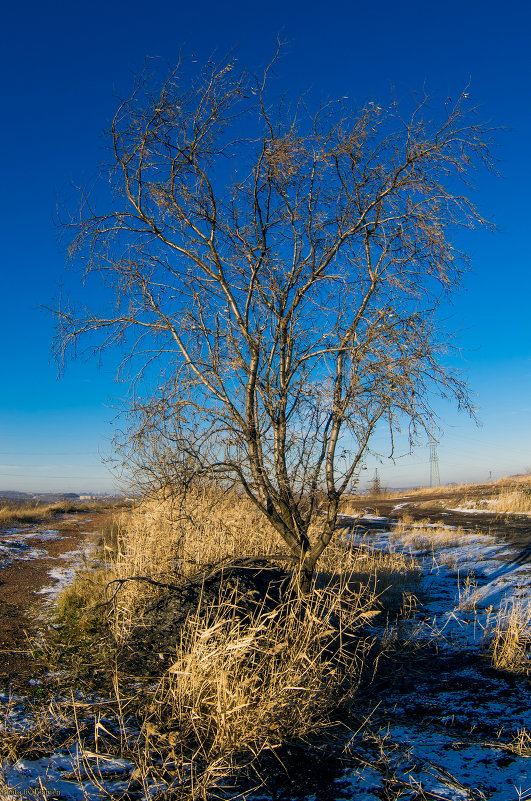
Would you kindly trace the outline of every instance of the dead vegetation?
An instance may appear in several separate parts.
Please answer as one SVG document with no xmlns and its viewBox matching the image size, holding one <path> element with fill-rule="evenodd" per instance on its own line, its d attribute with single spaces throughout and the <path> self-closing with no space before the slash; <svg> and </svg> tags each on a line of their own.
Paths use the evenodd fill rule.
<svg viewBox="0 0 531 801">
<path fill-rule="evenodd" d="M 386 515 L 391 511 L 401 519 L 408 514 L 410 523 L 414 518 L 411 513 L 418 510 L 430 515 L 432 523 L 435 515 L 444 511 L 489 513 L 494 516 L 531 515 L 531 476 L 527 474 L 505 477 L 487 483 L 453 484 L 434 487 L 420 487 L 399 491 L 387 490 L 343 497 L 340 507 L 341 513 L 357 517 L 364 509 L 376 514 L 383 510 Z M 396 508 L 392 501 L 401 502 Z M 415 513 L 416 522 L 422 522 Z"/>
<path fill-rule="evenodd" d="M 252 772 L 264 752 L 272 752 L 290 741 L 309 738 L 329 728 L 340 705 L 352 699 L 362 673 L 363 657 L 371 642 L 360 636 L 360 629 L 374 611 L 370 598 L 329 588 L 313 592 L 309 603 L 294 595 L 264 615 L 259 608 L 251 620 L 241 621 L 234 596 L 224 599 L 213 618 L 206 620 L 199 610 L 189 618 L 183 630 L 175 661 L 160 681 L 142 725 L 144 740 L 142 774 L 146 777 L 156 763 L 171 773 L 171 786 L 185 787 L 189 798 L 202 797 L 233 775 L 236 768 Z"/>
<path fill-rule="evenodd" d="M 112 508 L 116 505 L 105 502 L 90 501 L 90 503 L 84 502 L 61 501 L 52 504 L 17 502 L 19 503 L 7 503 L 0 507 L 0 528 L 18 524 L 24 525 L 49 521 L 63 514 L 99 511 Z"/>
<path fill-rule="evenodd" d="M 455 503 L 461 508 L 473 510 L 489 511 L 498 515 L 531 514 L 531 476 L 525 475 L 521 476 L 505 477 L 489 484 L 483 485 L 471 485 L 455 488 Z"/>
<path fill-rule="evenodd" d="M 326 550 L 311 594 L 302 594 L 292 564 L 278 558 L 272 533 L 251 505 L 237 496 L 204 488 L 196 492 L 150 499 L 107 525 L 101 544 L 102 560 L 99 570 L 84 570 L 58 600 L 55 640 L 47 657 L 70 671 L 58 679 L 61 687 L 75 679 L 90 688 L 98 675 L 100 691 L 105 686 L 116 730 L 124 732 L 115 709 L 128 708 L 130 736 L 96 741 L 94 726 L 83 726 L 77 741 L 81 753 L 121 756 L 132 763 L 131 784 L 146 793 L 163 786 L 168 798 L 205 799 L 238 777 L 259 785 L 262 761 L 292 742 L 305 742 L 337 727 L 337 720 L 355 705 L 357 688 L 378 655 L 370 625 L 386 609 L 399 609 L 416 588 L 420 571 L 411 556 L 374 551 L 367 542 L 355 548 L 338 541 Z M 154 648 L 149 656 L 138 647 L 136 667 L 130 653 L 155 624 L 163 602 L 172 618 L 172 638 L 163 634 L 163 655 Z M 25 752 L 24 742 L 13 735 L 6 760 Z M 84 722 L 95 713 L 89 702 L 83 712 Z M 175 603 L 181 593 L 188 593 L 187 603 Z"/>
<path fill-rule="evenodd" d="M 432 524 L 428 521 L 414 521 L 407 515 L 403 515 L 398 524 L 391 533 L 389 539 L 391 543 L 416 552 L 423 555 L 436 553 L 445 548 L 459 547 L 467 536 L 461 527 L 447 527 L 442 521 L 437 524 Z"/>
<path fill-rule="evenodd" d="M 495 507 L 496 512 L 510 514 L 531 514 L 531 481 L 527 482 L 519 487 L 503 489 L 496 500 Z"/>
<path fill-rule="evenodd" d="M 422 601 L 420 565 L 408 550 L 438 558 L 446 549 L 459 545 L 467 532 L 413 521 L 405 512 L 390 537 L 397 550 L 374 550 L 370 534 L 353 542 L 346 528 L 323 554 L 313 591 L 306 597 L 289 577 L 295 565 L 280 556 L 270 527 L 242 497 L 204 487 L 179 495 L 154 497 L 108 522 L 102 534 L 100 568 L 82 571 L 58 601 L 55 653 L 48 652 L 51 663 L 70 671 L 53 682 L 54 702 L 42 704 L 33 733 L 11 730 L 0 753 L 0 761 L 10 762 L 28 753 L 48 752 L 53 738 L 72 744 L 79 755 L 79 779 L 89 777 L 106 794 L 111 759 L 122 759 L 129 793 L 150 798 L 157 788 L 167 799 L 208 799 L 262 785 L 267 772 L 294 744 L 306 750 L 315 742 L 333 742 L 339 720 L 349 720 L 359 707 L 359 686 L 371 677 L 378 660 L 407 665 L 422 646 L 414 616 Z M 515 604 L 489 619 L 485 632 L 485 654 L 497 670 L 527 675 L 531 622 L 523 605 Z M 64 689 L 74 678 L 78 685 L 104 692 L 106 702 L 65 697 Z M 473 576 L 460 580 L 460 611 L 474 613 L 476 585 Z M 527 755 L 527 732 L 508 739 L 507 752 Z M 373 624 L 381 621 L 377 643 Z M 151 636 L 158 627 L 160 638 Z"/>
<path fill-rule="evenodd" d="M 515 600 L 506 603 L 499 612 L 488 621 L 486 628 L 485 637 L 487 652 L 492 663 L 495 668 L 512 673 L 529 675 L 531 671 L 531 662 L 530 658 L 531 646 L 531 607 L 522 600 Z"/>
</svg>

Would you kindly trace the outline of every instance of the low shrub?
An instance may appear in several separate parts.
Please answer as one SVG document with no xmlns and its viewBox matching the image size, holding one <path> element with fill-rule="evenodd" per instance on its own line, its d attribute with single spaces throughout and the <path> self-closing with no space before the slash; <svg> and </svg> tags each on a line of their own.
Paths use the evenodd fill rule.
<svg viewBox="0 0 531 801">
<path fill-rule="evenodd" d="M 391 543 L 395 543 L 425 555 L 433 554 L 442 549 L 456 547 L 462 544 L 467 535 L 460 526 L 456 528 L 449 528 L 442 522 L 432 525 L 427 521 L 418 521 L 413 523 L 408 519 L 402 518 L 399 524 L 390 535 L 389 539 Z"/>
</svg>

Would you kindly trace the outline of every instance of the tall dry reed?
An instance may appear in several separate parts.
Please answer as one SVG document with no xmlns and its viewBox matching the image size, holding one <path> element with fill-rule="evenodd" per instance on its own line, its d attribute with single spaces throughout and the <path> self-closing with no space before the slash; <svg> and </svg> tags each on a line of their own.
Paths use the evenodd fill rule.
<svg viewBox="0 0 531 801">
<path fill-rule="evenodd" d="M 122 737 L 119 754 L 135 762 L 135 781 L 142 785 L 148 798 L 156 785 L 167 798 L 194 800 L 210 798 L 243 770 L 246 776 L 259 778 L 262 755 L 276 752 L 286 742 L 312 737 L 335 723 L 340 705 L 351 704 L 368 661 L 367 652 L 373 653 L 373 636 L 366 627 L 381 616 L 386 599 L 399 606 L 410 596 L 420 575 L 414 559 L 406 554 L 378 552 L 368 544 L 339 535 L 323 554 L 316 583 L 309 596 L 301 596 L 295 583 L 283 582 L 277 600 L 265 597 L 242 613 L 238 587 L 221 584 L 217 601 L 211 593 L 198 598 L 176 636 L 173 659 L 152 676 L 141 694 L 122 671 L 117 657 L 112 704 L 134 715 L 138 733 Z M 82 576 L 69 591 L 72 606 L 83 605 L 84 582 L 97 580 L 114 600 L 106 606 L 106 622 L 116 638 L 124 640 L 140 621 L 151 592 L 163 591 L 135 578 L 142 577 L 174 584 L 205 571 L 205 567 L 232 557 L 274 557 L 282 546 L 275 531 L 244 498 L 210 489 L 202 489 L 177 496 L 152 498 L 123 514 L 105 535 L 106 557 L 98 573 Z M 90 598 L 99 597 L 90 584 Z"/>
<path fill-rule="evenodd" d="M 519 599 L 507 601 L 498 614 L 487 622 L 485 636 L 488 651 L 492 664 L 498 669 L 514 673 L 523 673 L 529 675 L 531 671 L 531 605 Z"/>
<path fill-rule="evenodd" d="M 524 487 L 502 490 L 493 505 L 496 512 L 509 514 L 513 513 L 522 514 L 531 514 L 531 492 L 530 487 Z"/>
<path fill-rule="evenodd" d="M 247 500 L 232 493 L 226 493 L 210 488 L 199 488 L 155 497 L 145 500 L 132 510 L 122 513 L 117 519 L 117 533 L 107 551 L 108 581 L 122 582 L 115 608 L 115 627 L 124 635 L 133 623 L 146 599 L 157 592 L 157 588 L 145 582 L 125 581 L 133 577 L 141 577 L 161 582 L 174 582 L 177 577 L 191 576 L 205 566 L 210 566 L 228 558 L 269 557 L 283 550 L 279 536 L 263 515 Z"/>
<path fill-rule="evenodd" d="M 338 705 L 352 700 L 362 673 L 364 655 L 372 641 L 361 636 L 360 630 L 374 613 L 372 596 L 367 593 L 352 593 L 344 579 L 339 586 L 317 589 L 306 599 L 294 591 L 273 610 L 258 609 L 251 620 L 242 621 L 236 611 L 236 600 L 228 595 L 218 604 L 216 616 L 207 620 L 200 609 L 187 620 L 173 664 L 154 693 L 142 729 L 142 740 L 137 755 L 143 776 L 153 775 L 153 765 L 158 765 L 158 775 L 167 777 L 175 792 L 179 787 L 183 798 L 203 798 L 236 770 L 258 771 L 262 753 L 274 751 L 286 741 L 309 738 L 329 727 Z"/>
</svg>

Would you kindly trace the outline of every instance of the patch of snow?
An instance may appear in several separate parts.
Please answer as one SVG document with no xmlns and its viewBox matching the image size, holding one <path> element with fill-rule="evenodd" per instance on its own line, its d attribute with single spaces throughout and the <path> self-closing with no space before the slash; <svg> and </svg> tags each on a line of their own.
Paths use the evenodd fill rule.
<svg viewBox="0 0 531 801">
<path fill-rule="evenodd" d="M 38 531 L 33 531 L 25 535 L 25 539 L 37 539 L 41 541 L 51 541 L 59 539 L 63 539 L 60 534 L 58 530 L 46 530 L 42 531 L 36 530 Z"/>
<path fill-rule="evenodd" d="M 133 767 L 132 763 L 124 759 L 113 758 L 103 755 L 92 754 L 81 750 L 77 744 L 70 748 L 55 752 L 50 756 L 34 760 L 22 759 L 16 762 L 5 774 L 5 782 L 18 796 L 29 795 L 32 791 L 45 789 L 46 796 L 52 795 L 73 801 L 99 801 L 102 797 L 102 786 L 107 793 L 124 793 L 128 784 L 127 779 Z M 123 777 L 121 782 L 116 775 Z"/>
<path fill-rule="evenodd" d="M 46 595 L 49 602 L 55 600 L 56 596 L 72 583 L 79 568 L 90 555 L 93 547 L 89 544 L 82 548 L 60 554 L 59 558 L 70 563 L 65 567 L 56 567 L 47 572 L 54 583 L 38 590 L 38 594 Z"/>
<path fill-rule="evenodd" d="M 29 527 L 29 525 L 24 526 L 26 527 L 20 528 L 11 528 L 4 530 L 0 530 L 0 534 L 4 536 L 9 536 L 17 534 L 26 531 Z"/>
<path fill-rule="evenodd" d="M 47 553 L 45 550 L 34 548 L 23 542 L 7 543 L 0 541 L 0 569 L 11 566 L 14 561 L 29 561 L 40 557 Z"/>
</svg>

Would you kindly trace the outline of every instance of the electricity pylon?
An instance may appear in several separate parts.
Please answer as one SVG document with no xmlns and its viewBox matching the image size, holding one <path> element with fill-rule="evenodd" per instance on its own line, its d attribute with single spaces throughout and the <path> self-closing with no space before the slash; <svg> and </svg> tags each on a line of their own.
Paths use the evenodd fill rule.
<svg viewBox="0 0 531 801">
<path fill-rule="evenodd" d="M 430 433 L 429 436 L 430 458 L 430 487 L 439 486 L 440 482 L 439 465 L 437 451 L 437 447 L 438 443 L 434 435 Z"/>
</svg>

